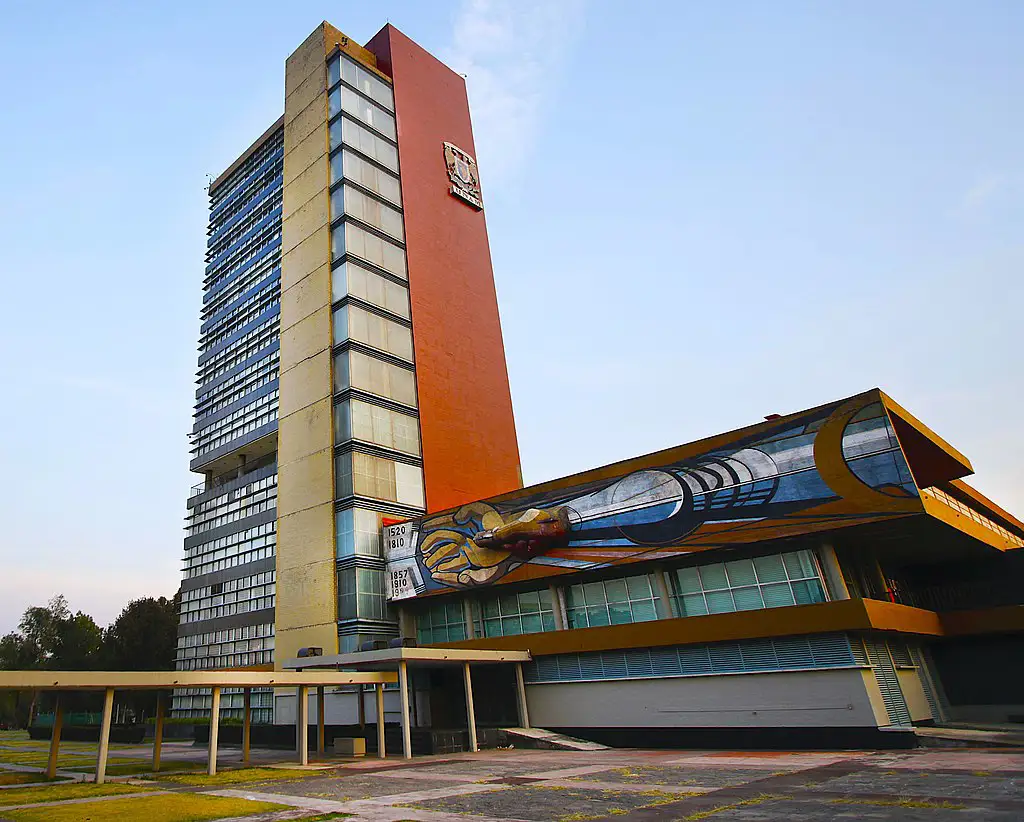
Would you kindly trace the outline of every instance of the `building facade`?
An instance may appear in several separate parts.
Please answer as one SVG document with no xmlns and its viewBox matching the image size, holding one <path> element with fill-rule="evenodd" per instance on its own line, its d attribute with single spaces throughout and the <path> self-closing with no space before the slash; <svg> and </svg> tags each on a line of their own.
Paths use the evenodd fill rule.
<svg viewBox="0 0 1024 822">
<path fill-rule="evenodd" d="M 968 460 L 885 394 L 876 390 L 687 445 L 449 509 L 387 528 L 389 599 L 401 607 L 403 632 L 423 645 L 530 651 L 534 660 L 524 668 L 532 724 L 600 742 L 633 745 L 911 745 L 914 725 L 953 719 L 1007 722 L 1024 715 L 1024 524 L 963 482 L 973 470 Z M 458 703 L 458 684 L 436 676 L 420 680 L 419 721 L 431 724 L 431 707 Z M 494 722 L 515 722 L 510 681 L 492 685 L 503 696 L 490 717 Z"/>
<path fill-rule="evenodd" d="M 331 654 L 399 635 L 398 622 L 384 595 L 383 525 L 520 486 L 519 457 L 464 79 L 389 25 L 362 47 L 325 22 L 285 61 L 284 115 L 210 185 L 210 219 L 191 468 L 206 477 L 189 498 L 177 665 L 180 670 L 271 665 L 310 646 Z M 181 692 L 173 703 L 178 716 L 204 713 L 208 695 Z M 258 720 L 273 717 L 272 694 L 257 695 Z M 241 709 L 240 694 L 227 694 L 226 713 Z"/>
</svg>

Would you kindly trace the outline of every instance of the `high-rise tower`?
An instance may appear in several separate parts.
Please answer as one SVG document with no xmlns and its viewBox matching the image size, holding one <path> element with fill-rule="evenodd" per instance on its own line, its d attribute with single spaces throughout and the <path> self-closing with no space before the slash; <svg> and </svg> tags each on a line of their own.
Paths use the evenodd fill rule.
<svg viewBox="0 0 1024 822">
<path fill-rule="evenodd" d="M 519 457 L 464 79 L 388 24 L 363 47 L 323 22 L 285 62 L 284 116 L 212 183 L 192 468 L 206 477 L 190 498 L 177 665 L 182 669 L 268 665 L 313 645 L 328 653 L 355 649 L 364 641 L 398 635 L 397 614 L 385 604 L 381 525 L 520 487 Z M 179 716 L 205 708 L 204 695 L 181 693 L 174 703 Z M 256 704 L 271 709 L 269 693 Z"/>
</svg>

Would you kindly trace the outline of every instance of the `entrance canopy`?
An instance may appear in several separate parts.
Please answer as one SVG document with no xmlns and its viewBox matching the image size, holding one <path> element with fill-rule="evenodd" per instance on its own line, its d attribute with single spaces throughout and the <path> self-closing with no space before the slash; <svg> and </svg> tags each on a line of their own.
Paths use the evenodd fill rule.
<svg viewBox="0 0 1024 822">
<path fill-rule="evenodd" d="M 358 672 L 381 672 L 397 670 L 401 705 L 401 723 L 403 738 L 403 752 L 406 759 L 412 758 L 408 666 L 431 667 L 461 665 L 463 669 L 470 748 L 473 752 L 478 750 L 470 664 L 514 664 L 517 689 L 517 706 L 521 727 L 530 727 L 522 664 L 532 659 L 530 652 L 522 650 L 494 650 L 417 647 L 399 647 L 343 654 L 297 658 L 283 661 L 282 668 L 303 671 L 330 669 L 347 669 Z M 383 721 L 380 717 L 378 726 L 379 744 L 383 745 Z"/>
</svg>

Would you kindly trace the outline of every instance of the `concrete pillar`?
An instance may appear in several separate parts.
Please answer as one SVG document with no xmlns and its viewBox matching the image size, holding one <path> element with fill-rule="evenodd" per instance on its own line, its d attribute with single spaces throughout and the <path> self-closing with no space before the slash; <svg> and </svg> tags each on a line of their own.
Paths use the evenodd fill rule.
<svg viewBox="0 0 1024 822">
<path fill-rule="evenodd" d="M 296 723 L 296 735 L 297 757 L 300 765 L 308 765 L 308 686 L 298 686 L 298 697 Z"/>
<path fill-rule="evenodd" d="M 409 682 L 407 662 L 403 660 L 399 662 L 399 683 L 401 710 L 401 724 L 403 740 L 403 756 L 407 759 L 412 759 L 409 698 Z"/>
<path fill-rule="evenodd" d="M 162 748 L 162 739 L 164 724 L 164 691 L 158 691 L 157 696 L 157 702 L 154 732 L 154 739 L 152 763 L 152 770 L 157 773 L 160 769 Z"/>
<path fill-rule="evenodd" d="M 820 546 L 817 552 L 818 558 L 828 591 L 830 600 L 843 600 L 850 599 L 850 593 L 834 548 L 831 544 L 825 543 Z"/>
<path fill-rule="evenodd" d="M 656 607 L 659 619 L 669 619 L 674 617 L 673 599 L 666 573 L 661 569 L 657 569 L 650 575 L 654 585 L 654 592 L 657 597 Z"/>
<path fill-rule="evenodd" d="M 464 598 L 462 601 L 464 624 L 464 628 L 467 639 L 473 639 L 476 635 L 473 614 L 472 601 L 468 598 Z"/>
<path fill-rule="evenodd" d="M 463 666 L 464 680 L 466 703 L 467 719 L 469 734 L 470 750 L 474 752 L 479 750 L 476 732 L 471 673 L 470 665 L 467 661 Z"/>
<path fill-rule="evenodd" d="M 109 747 L 109 738 L 113 708 L 114 688 L 106 688 L 105 692 L 98 746 L 95 780 L 96 784 L 104 784 L 105 776 Z"/>
<path fill-rule="evenodd" d="M 376 702 L 377 740 L 378 757 L 384 759 L 386 755 L 385 744 L 385 728 L 384 697 L 383 684 L 379 683 L 375 684 Z"/>
<path fill-rule="evenodd" d="M 52 729 L 46 773 L 47 778 L 52 779 L 56 777 L 60 740 L 63 720 L 63 702 L 59 691 L 55 696 L 55 703 L 54 720 Z"/>
<path fill-rule="evenodd" d="M 526 695 L 525 683 L 522 668 L 522 663 L 516 661 L 515 669 L 518 703 L 518 711 L 520 727 L 527 728 L 531 728 L 529 717 Z"/>
<path fill-rule="evenodd" d="M 324 686 L 317 686 L 317 754 L 322 757 L 325 753 L 325 690 Z"/>
<path fill-rule="evenodd" d="M 244 765 L 250 765 L 251 749 L 251 688 L 245 687 L 243 690 L 243 720 L 242 743 L 242 761 Z"/>
<path fill-rule="evenodd" d="M 549 590 L 552 603 L 555 626 L 556 630 L 566 630 L 568 626 L 567 614 L 565 604 L 564 595 L 562 589 L 554 585 L 549 585 Z"/>
<path fill-rule="evenodd" d="M 363 685 L 359 683 L 358 687 L 358 724 L 365 735 L 366 716 L 365 705 L 365 695 Z"/>
<path fill-rule="evenodd" d="M 208 774 L 212 776 L 217 774 L 217 762 L 219 727 L 220 703 L 221 689 L 218 685 L 211 688 L 211 706 L 208 753 Z"/>
</svg>

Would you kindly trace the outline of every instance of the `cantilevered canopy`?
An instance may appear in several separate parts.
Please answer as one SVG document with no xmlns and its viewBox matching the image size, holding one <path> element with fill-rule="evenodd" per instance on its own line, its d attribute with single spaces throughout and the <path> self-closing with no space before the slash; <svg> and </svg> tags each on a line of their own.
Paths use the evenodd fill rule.
<svg viewBox="0 0 1024 822">
<path fill-rule="evenodd" d="M 151 690 L 181 688 L 237 687 L 270 687 L 335 686 L 357 684 L 394 683 L 398 677 L 393 673 L 366 673 L 318 670 L 301 673 L 290 671 L 201 671 L 179 672 L 69 671 L 0 671 L 0 690 L 104 690 L 111 688 L 118 690 Z"/>
</svg>

